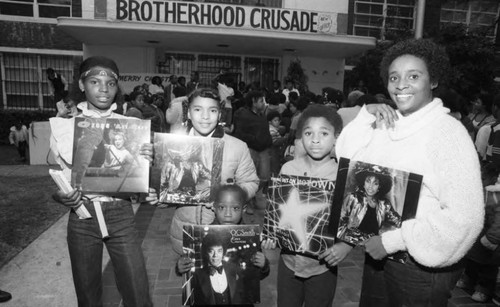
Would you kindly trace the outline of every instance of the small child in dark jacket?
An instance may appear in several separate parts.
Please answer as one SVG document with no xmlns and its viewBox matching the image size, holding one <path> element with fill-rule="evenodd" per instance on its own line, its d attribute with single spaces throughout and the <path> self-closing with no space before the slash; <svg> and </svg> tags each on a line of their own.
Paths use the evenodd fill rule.
<svg viewBox="0 0 500 307">
<path fill-rule="evenodd" d="M 246 205 L 246 193 L 242 188 L 237 185 L 222 185 L 217 189 L 214 200 L 215 220 L 211 225 L 244 225 L 242 215 Z M 260 268 L 260 279 L 263 279 L 269 275 L 270 269 L 269 261 L 265 256 L 263 252 L 259 250 L 252 258 L 252 263 L 255 267 Z M 181 256 L 178 261 L 176 267 L 177 273 L 182 274 L 186 273 L 192 269 L 194 265 L 193 260 L 185 256 Z M 238 305 L 239 306 L 254 306 L 250 304 Z"/>
</svg>

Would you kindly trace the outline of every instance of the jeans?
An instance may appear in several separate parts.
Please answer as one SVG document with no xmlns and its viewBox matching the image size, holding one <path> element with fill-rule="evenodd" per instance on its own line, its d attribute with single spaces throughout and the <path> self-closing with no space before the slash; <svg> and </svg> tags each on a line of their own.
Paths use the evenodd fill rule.
<svg viewBox="0 0 500 307">
<path fill-rule="evenodd" d="M 386 259 L 379 261 L 372 258 L 369 254 L 365 253 L 365 260 L 363 274 L 361 292 L 359 307 L 384 307 L 389 306 L 384 274 L 384 266 L 387 260 Z"/>
<path fill-rule="evenodd" d="M 393 307 L 411 306 L 412 307 L 436 307 L 447 306 L 452 291 L 463 270 L 463 261 L 445 268 L 430 268 L 419 265 L 410 258 L 407 263 L 403 264 L 395 261 L 388 260 L 385 264 L 384 269 L 384 273 L 389 302 L 388 306 Z"/>
<path fill-rule="evenodd" d="M 78 307 L 94 307 L 103 306 L 102 299 L 102 265 L 103 245 L 106 245 L 114 270 L 117 287 L 122 296 L 124 307 L 137 307 L 152 306 L 147 275 L 139 237 L 135 225 L 133 209 L 129 202 L 118 200 L 114 202 L 101 202 L 102 208 L 109 234 L 109 238 L 103 239 L 98 224 L 93 204 L 91 203 L 86 206 L 93 218 L 80 220 L 75 212 L 71 211 L 68 224 L 68 232 L 67 239 L 71 262 L 74 283 L 78 300 Z"/>
<path fill-rule="evenodd" d="M 277 289 L 278 293 L 278 307 L 302 307 L 304 302 L 304 307 L 331 307 L 332 305 L 335 294 L 337 279 L 337 267 L 329 270 L 321 274 L 305 278 L 295 276 L 294 272 L 287 267 L 281 256 L 280 258 L 278 268 L 278 285 Z"/>
<path fill-rule="evenodd" d="M 267 193 L 267 189 L 271 174 L 271 161 L 270 148 L 261 151 L 257 151 L 250 148 L 250 154 L 255 166 L 256 170 L 258 176 L 260 181 L 258 191 L 256 192 L 254 204 L 257 208 L 261 209 L 265 209 L 267 206 L 267 200 L 265 196 Z"/>
</svg>

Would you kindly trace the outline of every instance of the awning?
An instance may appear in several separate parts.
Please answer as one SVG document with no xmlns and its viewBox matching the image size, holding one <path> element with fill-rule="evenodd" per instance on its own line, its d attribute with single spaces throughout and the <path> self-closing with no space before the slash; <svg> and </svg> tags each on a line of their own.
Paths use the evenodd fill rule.
<svg viewBox="0 0 500 307">
<path fill-rule="evenodd" d="M 124 21 L 111 21 L 105 20 L 59 17 L 57 26 L 82 43 L 93 45 L 131 46 L 144 47 L 163 48 L 170 51 L 206 53 L 240 54 L 279 57 L 285 54 L 291 54 L 298 56 L 325 58 L 343 58 L 356 55 L 375 47 L 376 39 L 371 37 L 361 37 L 357 36 L 295 33 L 279 32 L 263 30 L 253 30 L 234 28 L 221 28 L 187 25 L 148 23 Z"/>
</svg>

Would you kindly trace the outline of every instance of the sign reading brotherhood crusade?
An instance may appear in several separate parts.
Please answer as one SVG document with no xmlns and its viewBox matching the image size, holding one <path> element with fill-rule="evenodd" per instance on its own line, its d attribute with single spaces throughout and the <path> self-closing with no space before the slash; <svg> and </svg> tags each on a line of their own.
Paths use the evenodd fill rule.
<svg viewBox="0 0 500 307">
<path fill-rule="evenodd" d="M 137 0 L 116 0 L 116 6 L 112 6 L 115 1 L 108 1 L 107 11 L 112 19 L 127 21 L 152 22 L 169 24 L 223 27 L 291 32 L 327 34 L 337 34 L 337 13 L 330 13 L 276 8 L 272 8 L 206 3 L 148 0 L 141 1 Z"/>
</svg>

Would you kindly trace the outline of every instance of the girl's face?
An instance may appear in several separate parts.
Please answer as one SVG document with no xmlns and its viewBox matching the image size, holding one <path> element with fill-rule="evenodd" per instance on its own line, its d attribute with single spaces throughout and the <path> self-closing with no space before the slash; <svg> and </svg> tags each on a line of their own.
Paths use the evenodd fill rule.
<svg viewBox="0 0 500 307">
<path fill-rule="evenodd" d="M 335 130 L 331 123 L 323 117 L 312 117 L 307 119 L 302 130 L 302 137 L 301 137 L 303 145 L 309 157 L 314 160 L 319 161 L 321 160 L 330 159 L 330 154 L 334 147 L 336 140 Z"/>
<path fill-rule="evenodd" d="M 196 97 L 189 106 L 188 113 L 188 117 L 191 121 L 194 129 L 194 134 L 198 136 L 208 136 L 216 127 L 220 118 L 220 107 L 218 101 L 211 98 L 201 97 Z"/>
<path fill-rule="evenodd" d="M 373 176 L 367 176 L 365 179 L 364 185 L 364 189 L 366 193 L 369 197 L 372 197 L 378 193 L 380 185 L 379 179 L 377 177 Z"/>
<path fill-rule="evenodd" d="M 227 191 L 220 194 L 219 198 L 214 205 L 215 213 L 217 221 L 222 225 L 235 225 L 240 223 L 242 217 L 243 207 L 244 205 L 240 195 L 236 192 L 232 191 Z"/>
<path fill-rule="evenodd" d="M 118 134 L 114 136 L 116 137 L 115 138 L 114 143 L 116 148 L 121 149 L 124 145 L 124 139 L 122 135 Z"/>
<path fill-rule="evenodd" d="M 432 90 L 437 87 L 437 83 L 431 83 L 429 72 L 426 63 L 421 59 L 412 55 L 402 55 L 394 60 L 389 67 L 389 73 L 387 89 L 392 99 L 396 104 L 399 110 L 403 116 L 407 116 L 419 110 L 431 102 L 433 98 L 432 94 Z"/>
<path fill-rule="evenodd" d="M 145 102 L 144 101 L 144 96 L 142 95 L 137 95 L 134 101 L 134 105 L 139 108 L 145 107 L 144 106 Z"/>
<path fill-rule="evenodd" d="M 85 78 L 85 80 L 79 80 L 79 86 L 81 90 L 85 92 L 86 99 L 89 104 L 88 107 L 90 110 L 94 110 L 103 112 L 109 109 L 111 105 L 114 101 L 116 95 L 118 91 L 118 85 L 116 80 L 112 77 L 105 75 L 96 75 Z"/>
<path fill-rule="evenodd" d="M 280 118 L 278 117 L 273 118 L 269 123 L 274 127 L 277 128 L 279 128 L 280 124 Z"/>
</svg>

